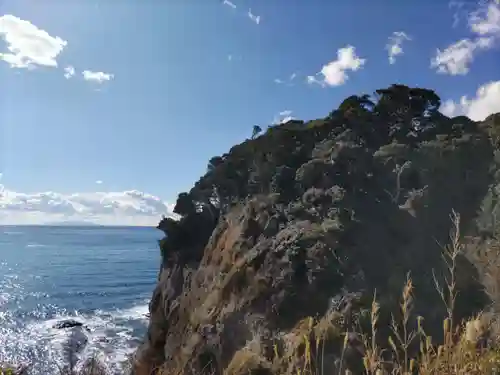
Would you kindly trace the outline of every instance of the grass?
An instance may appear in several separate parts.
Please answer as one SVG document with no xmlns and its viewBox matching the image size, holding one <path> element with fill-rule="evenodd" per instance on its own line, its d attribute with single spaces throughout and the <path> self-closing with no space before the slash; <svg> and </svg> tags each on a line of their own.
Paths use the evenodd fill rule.
<svg viewBox="0 0 500 375">
<path fill-rule="evenodd" d="M 382 347 L 379 343 L 386 341 L 378 336 L 380 306 L 375 296 L 373 300 L 370 313 L 370 332 L 356 332 L 362 338 L 363 368 L 366 374 L 380 375 L 387 374 L 402 375 L 419 374 L 423 375 L 488 374 L 500 374 L 500 344 L 494 332 L 495 317 L 483 312 L 465 322 L 455 322 L 454 316 L 455 302 L 457 297 L 456 274 L 457 259 L 463 249 L 460 239 L 459 227 L 460 221 L 458 214 L 452 213 L 453 229 L 450 236 L 451 244 L 444 248 L 443 256 L 448 272 L 444 287 L 434 278 L 437 290 L 446 308 L 447 313 L 442 324 L 444 341 L 438 344 L 426 333 L 422 316 L 416 318 L 416 330 L 410 327 L 414 294 L 411 276 L 409 274 L 402 290 L 398 313 L 399 319 L 393 315 L 386 347 Z M 317 351 L 312 350 L 315 346 L 308 335 L 304 335 L 304 364 L 297 370 L 297 374 L 306 375 L 315 375 L 332 374 L 324 370 L 324 351 Z M 344 337 L 340 365 L 337 369 L 337 374 L 351 374 L 350 370 L 344 368 L 344 358 L 349 345 L 349 332 L 343 332 Z M 314 358 L 319 359 L 313 364 Z"/>
<path fill-rule="evenodd" d="M 237 352 L 224 372 L 224 375 L 268 374 L 273 375 L 346 375 L 356 373 L 362 373 L 372 375 L 452 375 L 465 374 L 469 375 L 500 374 L 500 343 L 495 327 L 495 317 L 484 312 L 463 322 L 457 322 L 454 315 L 457 293 L 457 261 L 463 250 L 459 231 L 460 219 L 458 214 L 452 213 L 453 226 L 450 236 L 450 245 L 443 249 L 443 259 L 446 265 L 447 274 L 442 285 L 434 274 L 435 287 L 446 309 L 446 314 L 442 319 L 443 341 L 434 342 L 432 337 L 426 333 L 424 318 L 413 315 L 414 295 L 414 287 L 409 273 L 400 295 L 399 310 L 393 314 L 388 328 L 389 335 L 379 333 L 381 323 L 379 321 L 381 307 L 375 294 L 369 313 L 369 329 L 364 332 L 360 329 L 340 332 L 342 316 L 336 312 L 332 312 L 320 319 L 307 318 L 298 323 L 293 330 L 276 341 L 274 345 L 274 358 L 267 359 L 259 348 L 248 346 Z M 354 350 L 358 355 L 358 370 L 351 373 L 347 360 Z M 328 354 L 332 349 L 336 349 L 340 356 L 340 360 Z M 171 375 L 166 370 L 160 371 L 160 375 Z M 340 342 L 340 346 L 335 347 L 335 341 Z"/>
</svg>

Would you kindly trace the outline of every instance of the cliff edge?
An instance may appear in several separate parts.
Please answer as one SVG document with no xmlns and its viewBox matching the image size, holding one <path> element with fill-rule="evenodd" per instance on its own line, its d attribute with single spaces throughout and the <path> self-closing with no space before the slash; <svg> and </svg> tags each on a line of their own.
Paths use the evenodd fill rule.
<svg viewBox="0 0 500 375">
<path fill-rule="evenodd" d="M 163 219 L 159 226 L 167 235 L 160 243 L 163 260 L 157 286 L 150 302 L 150 322 L 146 338 L 136 354 L 134 369 L 136 375 L 148 375 L 161 368 L 167 374 L 272 374 L 295 373 L 302 366 L 305 334 L 313 341 L 322 339 L 322 373 L 338 372 L 340 356 L 352 372 L 361 373 L 363 362 L 356 335 L 343 335 L 367 324 L 375 290 L 380 306 L 380 331 L 389 326 L 389 312 L 398 307 L 401 291 L 410 272 L 417 296 L 411 314 L 425 318 L 427 330 L 439 339 L 444 309 L 434 281 L 444 281 L 446 268 L 441 249 L 450 243 L 451 212 L 460 214 L 460 232 L 465 248 L 457 262 L 457 299 L 454 313 L 457 319 L 466 318 L 486 308 L 496 309 L 497 278 L 491 272 L 499 264 L 492 249 L 496 242 L 498 199 L 500 185 L 500 113 L 476 123 L 465 117 L 448 118 L 439 112 L 440 99 L 433 90 L 393 85 L 370 96 L 351 96 L 325 118 L 306 122 L 294 120 L 270 127 L 263 133 L 256 127 L 251 138 L 231 148 L 228 153 L 211 159 L 206 172 L 190 191 L 179 195 L 175 209 L 181 219 Z"/>
</svg>

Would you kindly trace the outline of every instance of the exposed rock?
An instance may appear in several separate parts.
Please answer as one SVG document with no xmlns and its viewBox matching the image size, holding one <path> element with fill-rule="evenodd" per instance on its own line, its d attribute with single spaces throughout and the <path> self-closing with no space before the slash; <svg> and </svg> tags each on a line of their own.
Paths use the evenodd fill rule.
<svg viewBox="0 0 500 375">
<path fill-rule="evenodd" d="M 86 333 L 83 329 L 83 327 L 75 327 L 72 328 L 68 339 L 65 345 L 70 352 L 78 353 L 82 351 L 88 342 L 88 337 Z"/>
<path fill-rule="evenodd" d="M 327 360 L 327 373 L 338 372 L 344 332 L 360 321 L 376 290 L 381 306 L 381 331 L 390 318 L 386 312 L 396 307 L 407 273 L 411 272 L 418 294 L 413 313 L 425 317 L 427 331 L 439 340 L 443 307 L 434 286 L 433 272 L 441 282 L 444 275 L 440 244 L 447 245 L 452 224 L 448 216 L 454 210 L 461 214 L 462 233 L 480 242 L 479 228 L 497 227 L 488 221 L 498 205 L 491 186 L 500 186 L 500 178 L 496 179 L 494 117 L 481 124 L 462 118 L 450 119 L 438 112 L 440 100 L 432 91 L 395 85 L 376 92 L 381 96 L 376 104 L 367 96 L 351 97 L 327 118 L 306 123 L 292 122 L 270 128 L 264 133 L 233 147 L 228 154 L 211 159 L 207 172 L 178 202 L 177 212 L 187 213 L 178 221 L 166 219 L 158 226 L 167 234 L 160 244 L 164 260 L 150 305 L 150 322 L 147 337 L 136 355 L 135 375 L 148 375 L 160 366 L 171 374 L 271 374 L 296 372 L 303 364 L 304 336 L 314 343 L 320 336 L 328 342 L 323 354 Z M 457 287 L 460 291 L 455 313 L 458 319 L 473 314 L 490 302 L 478 280 L 482 280 L 471 250 L 459 260 Z M 343 365 L 358 374 L 362 365 L 359 337 L 350 335 Z"/>
<path fill-rule="evenodd" d="M 67 319 L 69 320 L 64 320 L 57 323 L 52 327 L 58 329 L 63 329 L 77 327 L 82 327 L 86 329 L 87 330 L 89 330 L 84 324 L 78 321 L 71 319 Z"/>
<path fill-rule="evenodd" d="M 79 357 L 80 353 L 84 350 L 87 344 L 89 339 L 88 334 L 91 330 L 81 322 L 73 319 L 67 319 L 61 321 L 54 324 L 53 328 L 57 329 L 61 329 L 68 330 L 69 334 L 67 340 L 63 344 L 63 349 L 66 357 L 70 364 L 75 364 L 79 361 Z"/>
</svg>

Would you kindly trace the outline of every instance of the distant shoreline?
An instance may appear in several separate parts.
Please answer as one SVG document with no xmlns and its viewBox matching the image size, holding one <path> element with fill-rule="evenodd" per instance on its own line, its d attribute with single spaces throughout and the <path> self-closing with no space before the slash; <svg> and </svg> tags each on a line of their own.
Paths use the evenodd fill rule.
<svg viewBox="0 0 500 375">
<path fill-rule="evenodd" d="M 81 223 L 83 224 L 73 223 L 69 224 L 63 223 L 52 223 L 50 224 L 0 224 L 0 228 L 7 227 L 36 227 L 59 228 L 96 228 L 94 229 L 101 228 L 149 228 L 158 229 L 154 226 L 147 226 L 125 225 L 106 225 L 90 223 Z"/>
</svg>

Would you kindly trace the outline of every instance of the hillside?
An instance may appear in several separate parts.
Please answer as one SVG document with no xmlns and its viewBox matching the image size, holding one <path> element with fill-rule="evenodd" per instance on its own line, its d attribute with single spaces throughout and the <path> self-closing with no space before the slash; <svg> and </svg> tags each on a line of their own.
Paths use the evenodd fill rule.
<svg viewBox="0 0 500 375">
<path fill-rule="evenodd" d="M 458 292 L 452 318 L 457 322 L 482 310 L 496 312 L 498 308 L 497 210 L 500 179 L 499 157 L 500 113 L 475 123 L 466 117 L 449 118 L 439 113 L 440 99 L 433 90 L 393 85 L 374 94 L 349 97 L 326 117 L 307 122 L 295 120 L 268 128 L 263 134 L 255 127 L 253 137 L 210 160 L 206 172 L 189 191 L 179 194 L 175 210 L 182 218 L 177 221 L 166 217 L 158 226 L 167 235 L 160 243 L 163 261 L 150 306 L 151 317 L 147 336 L 136 356 L 134 374 L 145 375 L 158 368 L 167 374 L 291 374 L 308 365 L 305 350 L 321 356 L 321 373 L 339 373 L 341 365 L 355 373 L 362 373 L 364 352 L 357 349 L 356 337 L 345 332 L 369 332 L 375 291 L 379 305 L 378 328 L 382 347 L 388 347 L 390 312 L 398 311 L 401 292 L 409 272 L 417 298 L 412 299 L 411 325 L 423 316 L 426 332 L 438 341 L 443 339 L 443 317 L 448 315 L 434 282 L 444 285 L 449 268 L 443 261 L 443 248 L 450 244 L 462 250 L 452 258 L 457 277 L 453 283 Z M 310 339 L 311 347 L 304 348 L 304 336 Z"/>
</svg>

